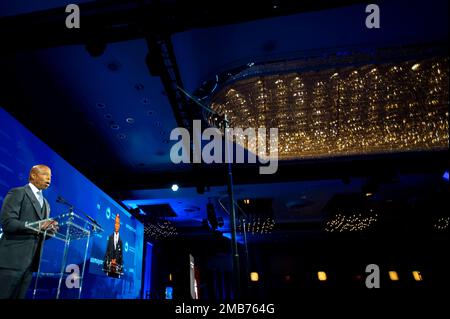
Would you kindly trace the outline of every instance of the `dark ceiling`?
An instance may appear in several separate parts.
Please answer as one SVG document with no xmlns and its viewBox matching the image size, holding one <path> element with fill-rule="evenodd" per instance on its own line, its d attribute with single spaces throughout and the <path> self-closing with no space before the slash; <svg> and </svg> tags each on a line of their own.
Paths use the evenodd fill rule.
<svg viewBox="0 0 450 319">
<path fill-rule="evenodd" d="M 177 85 L 192 93 L 217 74 L 253 62 L 270 61 L 344 48 L 377 48 L 435 43 L 448 45 L 448 2 L 434 1 L 425 7 L 418 1 L 380 1 L 382 29 L 372 30 L 365 28 L 365 1 L 260 1 L 256 4 L 239 1 L 81 1 L 81 30 L 69 30 L 64 27 L 66 1 L 54 0 L 26 6 L 17 1 L 2 2 L 0 6 L 0 36 L 2 40 L 0 85 L 0 105 L 9 112 L 77 169 L 116 199 L 131 207 L 142 205 L 170 205 L 176 216 L 173 220 L 186 227 L 198 227 L 206 216 L 205 206 L 209 199 L 215 199 L 217 212 L 227 220 L 227 216 L 216 200 L 226 197 L 226 165 L 209 165 L 173 164 L 169 156 L 171 147 L 170 132 L 177 126 L 188 126 L 200 113 L 193 103 L 176 89 Z M 254 165 L 238 165 L 234 167 L 237 199 L 252 198 L 274 198 L 273 206 L 278 223 L 319 222 L 323 220 L 324 206 L 336 193 L 361 192 L 363 185 L 374 177 L 387 176 L 381 201 L 385 202 L 411 189 L 410 197 L 437 182 L 448 165 L 448 151 L 441 152 L 397 154 L 348 158 L 282 162 L 276 175 L 262 176 Z M 175 182 L 182 187 L 174 194 L 169 188 Z"/>
</svg>

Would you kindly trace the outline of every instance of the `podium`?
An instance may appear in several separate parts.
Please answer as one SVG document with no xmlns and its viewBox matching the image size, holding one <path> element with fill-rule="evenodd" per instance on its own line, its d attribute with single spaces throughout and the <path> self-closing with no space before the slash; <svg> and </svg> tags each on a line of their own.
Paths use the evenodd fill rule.
<svg viewBox="0 0 450 319">
<path fill-rule="evenodd" d="M 124 275 L 123 269 L 123 265 L 118 264 L 110 262 L 108 262 L 103 268 L 102 270 L 107 274 L 107 276 L 115 278 L 122 278 L 120 277 Z"/>
<path fill-rule="evenodd" d="M 47 240 L 58 240 L 63 242 L 64 244 L 63 254 L 59 272 L 53 273 L 47 273 L 43 274 L 41 268 L 43 251 L 46 240 L 43 240 L 40 252 L 40 260 L 37 273 L 33 291 L 33 299 L 35 299 L 37 290 L 37 284 L 41 276 L 51 276 L 59 278 L 56 296 L 56 300 L 60 298 L 61 289 L 63 282 L 63 278 L 66 273 L 67 261 L 69 251 L 71 242 L 83 239 L 86 239 L 86 244 L 84 250 L 84 257 L 82 261 L 82 267 L 81 274 L 73 272 L 74 279 L 78 280 L 77 288 L 79 289 L 78 295 L 78 299 L 80 299 L 82 290 L 82 284 L 84 276 L 87 255 L 90 239 L 92 234 L 103 232 L 103 229 L 96 223 L 78 215 L 72 210 L 69 211 L 58 216 L 31 223 L 27 223 L 26 227 L 35 231 L 43 235 L 43 238 L 53 237 Z M 58 222 L 59 231 L 55 233 L 41 230 L 41 225 L 50 221 L 54 221 Z"/>
</svg>

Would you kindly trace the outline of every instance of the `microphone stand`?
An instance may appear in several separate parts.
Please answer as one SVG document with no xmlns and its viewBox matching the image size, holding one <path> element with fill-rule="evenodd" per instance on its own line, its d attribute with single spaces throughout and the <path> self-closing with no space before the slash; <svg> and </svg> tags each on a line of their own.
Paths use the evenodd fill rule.
<svg viewBox="0 0 450 319">
<path fill-rule="evenodd" d="M 189 98 L 202 108 L 215 116 L 220 119 L 224 128 L 224 136 L 227 149 L 226 148 L 226 153 L 228 156 L 228 166 L 227 185 L 229 201 L 230 210 L 231 242 L 232 251 L 233 271 L 234 297 L 239 298 L 241 297 L 240 286 L 240 276 L 239 255 L 236 234 L 236 216 L 234 200 L 233 175 L 232 172 L 232 161 L 230 149 L 230 142 L 227 143 L 227 128 L 229 128 L 229 122 L 227 119 L 226 114 L 223 116 L 214 110 L 204 105 L 184 90 L 181 87 L 177 86 L 179 90 L 185 94 Z"/>
</svg>

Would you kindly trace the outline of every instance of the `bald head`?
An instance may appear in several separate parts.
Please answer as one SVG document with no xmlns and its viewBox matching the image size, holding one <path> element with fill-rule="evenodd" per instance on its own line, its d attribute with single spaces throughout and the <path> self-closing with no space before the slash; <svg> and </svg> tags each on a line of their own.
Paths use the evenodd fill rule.
<svg viewBox="0 0 450 319">
<path fill-rule="evenodd" d="M 38 189 L 42 190 L 46 189 L 50 186 L 51 180 L 51 170 L 48 166 L 41 164 L 32 167 L 29 174 L 29 182 L 36 186 Z"/>
</svg>

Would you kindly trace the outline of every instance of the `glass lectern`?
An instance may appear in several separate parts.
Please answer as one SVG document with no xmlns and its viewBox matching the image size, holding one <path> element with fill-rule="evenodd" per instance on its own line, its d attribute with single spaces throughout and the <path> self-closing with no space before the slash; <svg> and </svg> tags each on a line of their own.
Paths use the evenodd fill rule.
<svg viewBox="0 0 450 319">
<path fill-rule="evenodd" d="M 59 299 L 64 276 L 67 275 L 66 271 L 68 268 L 67 260 L 71 242 L 79 240 L 86 240 L 86 243 L 84 247 L 84 257 L 82 260 L 82 267 L 81 271 L 75 271 L 73 267 L 68 267 L 74 271 L 71 276 L 75 283 L 71 288 L 78 288 L 78 298 L 81 297 L 83 277 L 85 272 L 86 260 L 91 236 L 96 233 L 103 232 L 103 230 L 94 220 L 90 220 L 80 216 L 72 210 L 68 211 L 68 212 L 52 218 L 46 219 L 31 223 L 27 223 L 25 226 L 39 233 L 43 234 L 44 238 L 53 237 L 48 240 L 61 240 L 64 244 L 63 253 L 59 272 L 53 273 L 42 273 L 41 267 L 42 261 L 42 254 L 46 240 L 43 240 L 41 251 L 40 250 L 41 257 L 34 285 L 33 294 L 33 299 L 35 299 L 38 285 L 39 278 L 44 276 L 48 277 L 50 276 L 59 278 L 56 294 L 56 299 Z M 57 221 L 58 223 L 59 231 L 55 233 L 50 232 L 47 230 L 41 230 L 43 224 L 50 221 Z M 63 284 L 67 284 L 66 280 Z"/>
</svg>

